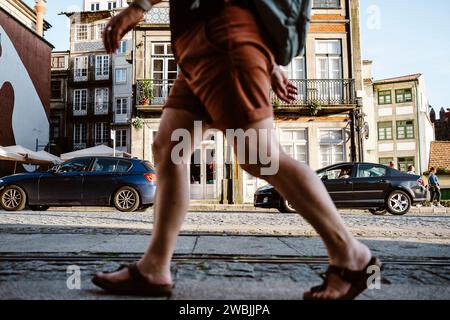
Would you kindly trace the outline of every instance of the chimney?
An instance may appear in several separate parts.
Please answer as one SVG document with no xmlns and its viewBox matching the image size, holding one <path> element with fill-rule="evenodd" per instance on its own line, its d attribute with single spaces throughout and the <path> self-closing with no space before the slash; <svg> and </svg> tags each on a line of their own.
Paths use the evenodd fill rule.
<svg viewBox="0 0 450 320">
<path fill-rule="evenodd" d="M 45 5 L 47 1 L 48 0 L 35 0 L 36 21 L 36 32 L 42 37 L 43 37 L 44 29 L 44 16 L 46 12 L 46 8 Z"/>
</svg>

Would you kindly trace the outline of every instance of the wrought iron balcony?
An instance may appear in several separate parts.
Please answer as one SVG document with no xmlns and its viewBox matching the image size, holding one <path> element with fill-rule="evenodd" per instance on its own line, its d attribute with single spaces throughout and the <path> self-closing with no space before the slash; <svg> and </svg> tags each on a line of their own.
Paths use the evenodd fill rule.
<svg viewBox="0 0 450 320">
<path fill-rule="evenodd" d="M 101 115 L 106 115 L 110 114 L 111 104 L 112 106 L 111 102 L 103 103 L 92 103 L 90 102 L 80 106 L 75 107 L 73 103 L 74 102 L 69 101 L 69 104 L 72 108 L 73 116 L 85 116 L 92 115 L 96 116 Z"/>
<path fill-rule="evenodd" d="M 69 71 L 69 81 L 72 83 L 77 83 L 97 81 L 112 81 L 112 69 L 110 66 L 107 73 L 105 73 L 100 70 L 90 67 L 92 68 L 84 69 L 74 69 L 72 67 Z"/>
<path fill-rule="evenodd" d="M 341 108 L 344 106 L 352 106 L 356 105 L 355 81 L 352 79 L 298 79 L 294 80 L 289 80 L 298 88 L 298 94 L 295 100 L 289 103 L 283 102 L 277 98 L 275 94 L 271 92 L 271 100 L 274 106 L 278 109 L 293 109 L 304 108 L 313 105 L 318 105 L 322 108 Z M 157 108 L 162 106 L 166 101 L 174 80 L 138 80 L 136 88 L 136 103 L 139 109 Z"/>
</svg>

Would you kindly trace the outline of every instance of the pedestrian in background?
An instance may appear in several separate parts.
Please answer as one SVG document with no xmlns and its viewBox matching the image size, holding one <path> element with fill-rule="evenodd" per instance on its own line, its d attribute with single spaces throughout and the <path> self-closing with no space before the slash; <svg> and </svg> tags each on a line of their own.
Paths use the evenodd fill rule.
<svg viewBox="0 0 450 320">
<path fill-rule="evenodd" d="M 437 207 L 441 208 L 443 207 L 440 202 L 441 200 L 441 194 L 439 180 L 436 174 L 436 170 L 434 167 L 430 168 L 430 174 L 428 179 L 429 185 L 430 197 L 430 201 L 431 207 L 434 207 L 434 201 L 437 200 Z"/>
<path fill-rule="evenodd" d="M 416 175 L 415 168 L 413 165 L 409 165 L 408 168 L 407 174 L 414 175 Z"/>
<path fill-rule="evenodd" d="M 395 165 L 396 164 L 392 161 L 389 162 L 389 167 L 393 169 L 396 169 Z"/>
</svg>

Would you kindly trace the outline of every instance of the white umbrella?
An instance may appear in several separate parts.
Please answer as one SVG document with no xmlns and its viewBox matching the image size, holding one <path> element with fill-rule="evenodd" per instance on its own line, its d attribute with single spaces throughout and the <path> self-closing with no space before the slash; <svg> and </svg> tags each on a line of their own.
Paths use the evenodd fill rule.
<svg viewBox="0 0 450 320">
<path fill-rule="evenodd" d="M 114 156 L 114 149 L 104 145 L 101 145 L 97 146 L 85 149 L 79 150 L 73 152 L 67 153 L 61 155 L 61 159 L 65 161 L 73 158 L 89 156 Z M 118 157 L 130 156 L 126 153 L 121 151 L 116 150 L 115 155 Z"/>
<path fill-rule="evenodd" d="M 49 160 L 50 161 L 54 164 L 59 164 L 63 162 L 60 158 L 52 154 L 45 151 L 40 151 L 36 153 L 38 154 L 44 158 Z"/>
<path fill-rule="evenodd" d="M 12 161 L 21 162 L 25 161 L 25 157 L 24 156 L 10 151 L 4 147 L 0 146 L 0 160 L 8 161 Z"/>
<path fill-rule="evenodd" d="M 52 164 L 53 160 L 48 157 L 44 157 L 43 155 L 19 145 L 14 145 L 16 146 L 12 146 L 4 147 L 4 149 L 12 153 L 14 153 L 22 156 L 26 159 L 23 160 L 24 163 L 36 165 L 45 165 Z"/>
</svg>

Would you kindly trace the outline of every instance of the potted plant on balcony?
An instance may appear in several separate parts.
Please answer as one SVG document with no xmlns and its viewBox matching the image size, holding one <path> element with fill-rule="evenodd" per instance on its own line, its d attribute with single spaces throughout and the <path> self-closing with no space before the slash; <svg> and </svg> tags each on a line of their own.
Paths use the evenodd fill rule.
<svg viewBox="0 0 450 320">
<path fill-rule="evenodd" d="M 322 105 L 316 100 L 311 101 L 311 102 L 309 106 L 310 112 L 312 116 L 316 116 L 321 109 L 322 109 Z"/>
<path fill-rule="evenodd" d="M 139 84 L 140 90 L 140 97 L 139 104 L 142 105 L 150 105 L 152 101 L 153 97 L 153 86 L 151 81 L 149 80 L 144 80 Z"/>
<path fill-rule="evenodd" d="M 144 124 L 144 122 L 140 117 L 136 117 L 136 119 L 132 122 L 132 126 L 133 125 L 135 129 L 139 130 L 143 128 Z"/>
</svg>

